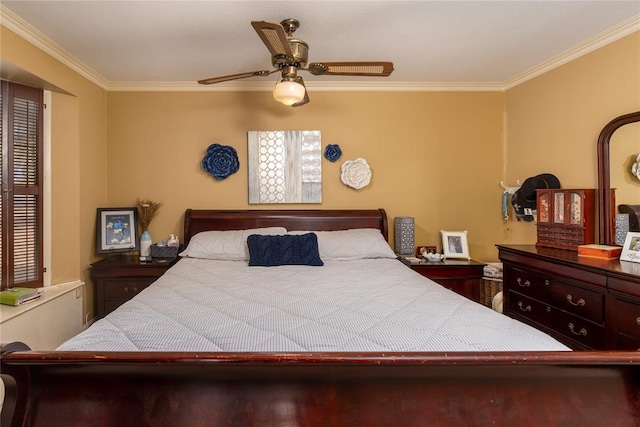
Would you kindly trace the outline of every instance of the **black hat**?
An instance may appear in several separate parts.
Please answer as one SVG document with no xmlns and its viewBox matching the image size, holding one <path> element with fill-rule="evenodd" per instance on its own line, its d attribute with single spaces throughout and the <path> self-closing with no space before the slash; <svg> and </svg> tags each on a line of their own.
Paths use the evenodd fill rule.
<svg viewBox="0 0 640 427">
<path fill-rule="evenodd" d="M 529 222 L 533 221 L 534 219 L 532 211 L 536 209 L 536 189 L 551 189 L 560 188 L 560 182 L 557 177 L 551 174 L 545 173 L 533 177 L 527 178 L 519 189 L 513 194 L 511 202 L 518 220 L 522 219 L 523 220 Z"/>
</svg>

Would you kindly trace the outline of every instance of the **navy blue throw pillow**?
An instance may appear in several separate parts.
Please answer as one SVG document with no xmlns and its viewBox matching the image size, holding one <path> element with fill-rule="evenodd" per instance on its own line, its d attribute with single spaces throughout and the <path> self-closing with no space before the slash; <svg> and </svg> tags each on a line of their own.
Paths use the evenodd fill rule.
<svg viewBox="0 0 640 427">
<path fill-rule="evenodd" d="M 301 235 L 252 235 L 248 236 L 247 241 L 250 257 L 249 266 L 268 266 L 291 265 L 323 266 L 323 262 L 320 258 L 318 248 L 317 235 L 313 233 L 309 233 Z"/>
</svg>

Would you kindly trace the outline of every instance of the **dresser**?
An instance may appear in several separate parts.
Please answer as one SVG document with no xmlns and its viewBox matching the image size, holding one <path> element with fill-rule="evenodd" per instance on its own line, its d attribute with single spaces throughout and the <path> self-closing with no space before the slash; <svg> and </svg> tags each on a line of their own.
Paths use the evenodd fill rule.
<svg viewBox="0 0 640 427">
<path fill-rule="evenodd" d="M 95 310 L 96 318 L 102 318 L 133 297 L 165 273 L 167 269 L 175 263 L 180 258 L 168 259 L 154 259 L 149 262 L 141 263 L 138 256 L 114 255 L 91 264 L 90 274 L 96 290 L 95 295 Z"/>
<path fill-rule="evenodd" d="M 486 264 L 471 260 L 465 260 L 447 259 L 443 261 L 433 262 L 411 262 L 404 257 L 400 257 L 401 261 L 415 271 L 426 277 L 447 288 L 476 302 L 480 302 L 480 288 L 483 275 L 483 269 Z"/>
<path fill-rule="evenodd" d="M 596 350 L 635 350 L 640 348 L 640 264 L 595 258 L 579 257 L 576 252 L 558 249 L 537 247 L 533 245 L 498 245 L 499 257 L 503 264 L 504 308 L 506 314 L 546 332 L 573 349 Z"/>
</svg>

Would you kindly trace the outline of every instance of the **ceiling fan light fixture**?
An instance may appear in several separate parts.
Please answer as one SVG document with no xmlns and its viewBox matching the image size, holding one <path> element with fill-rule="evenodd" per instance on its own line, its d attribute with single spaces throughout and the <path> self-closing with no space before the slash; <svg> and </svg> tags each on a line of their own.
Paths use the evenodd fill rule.
<svg viewBox="0 0 640 427">
<path fill-rule="evenodd" d="M 303 100 L 306 92 L 305 87 L 301 84 L 289 79 L 283 79 L 275 84 L 273 92 L 273 96 L 275 100 L 285 105 L 290 106 Z"/>
<path fill-rule="evenodd" d="M 381 61 L 357 61 L 317 62 L 308 64 L 309 45 L 305 41 L 293 36 L 300 24 L 296 19 L 290 18 L 277 23 L 265 21 L 252 21 L 251 25 L 271 54 L 272 70 L 263 70 L 226 75 L 199 80 L 198 83 L 205 85 L 258 76 L 267 76 L 279 71 L 282 77 L 276 84 L 273 90 L 273 96 L 275 100 L 285 105 L 293 107 L 299 107 L 310 102 L 309 96 L 302 78 L 298 73 L 304 71 L 316 76 L 360 76 L 387 77 L 394 71 L 393 62 Z"/>
</svg>

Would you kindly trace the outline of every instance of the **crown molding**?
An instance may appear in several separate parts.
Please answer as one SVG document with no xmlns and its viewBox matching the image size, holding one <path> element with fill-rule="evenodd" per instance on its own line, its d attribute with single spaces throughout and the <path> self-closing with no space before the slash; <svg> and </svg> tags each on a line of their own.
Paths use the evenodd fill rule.
<svg viewBox="0 0 640 427">
<path fill-rule="evenodd" d="M 0 24 L 18 35 L 76 72 L 101 88 L 106 90 L 109 85 L 109 81 L 86 64 L 61 47 L 48 37 L 25 21 L 2 4 L 0 4 Z"/>
<path fill-rule="evenodd" d="M 509 79 L 504 82 L 504 90 L 510 89 L 543 74 L 607 45 L 636 32 L 640 31 L 640 13 L 623 22 L 571 48 L 566 50 L 543 62 Z"/>
<path fill-rule="evenodd" d="M 369 81 L 317 82 L 304 82 L 307 87 L 316 91 L 505 91 L 552 70 L 615 41 L 640 30 L 640 13 L 631 18 L 517 75 L 502 82 L 399 82 L 389 81 L 373 82 Z M 0 24 L 4 26 L 103 89 L 109 91 L 272 91 L 273 82 L 228 82 L 207 86 L 199 85 L 195 82 L 171 81 L 139 81 L 113 82 L 108 80 L 4 6 L 0 3 Z"/>
</svg>

